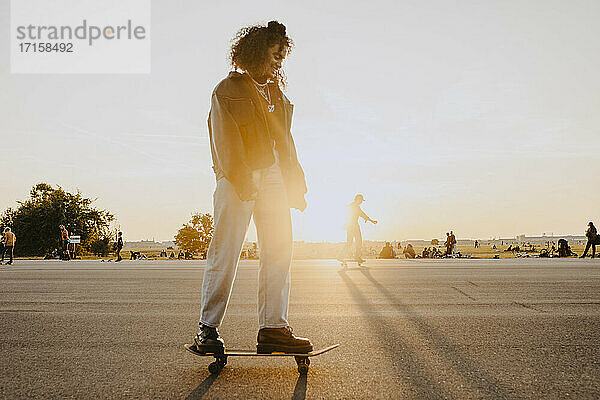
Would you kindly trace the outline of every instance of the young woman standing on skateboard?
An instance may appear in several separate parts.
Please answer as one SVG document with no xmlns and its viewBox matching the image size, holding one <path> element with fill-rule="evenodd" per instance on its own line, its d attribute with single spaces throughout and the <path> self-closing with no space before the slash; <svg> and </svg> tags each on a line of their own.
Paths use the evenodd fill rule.
<svg viewBox="0 0 600 400">
<path fill-rule="evenodd" d="M 214 213 L 215 229 L 208 251 L 202 289 L 200 328 L 194 339 L 196 350 L 206 353 L 223 352 L 224 344 L 217 330 L 223 319 L 229 299 L 242 247 L 252 216 L 256 225 L 260 250 L 258 301 L 258 317 L 259 325 L 257 352 L 262 353 L 280 352 L 307 353 L 313 349 L 309 339 L 295 337 L 287 320 L 290 285 L 290 270 L 292 250 L 292 231 L 290 207 L 303 211 L 306 207 L 304 196 L 307 190 L 303 171 L 298 161 L 294 142 L 290 132 L 293 106 L 280 89 L 285 86 L 285 78 L 281 70 L 282 62 L 289 53 L 293 43 L 287 35 L 285 26 L 273 20 L 267 26 L 254 26 L 243 28 L 236 35 L 231 50 L 231 64 L 234 69 L 213 91 L 208 122 L 213 166 L 217 181 L 214 196 Z"/>
</svg>

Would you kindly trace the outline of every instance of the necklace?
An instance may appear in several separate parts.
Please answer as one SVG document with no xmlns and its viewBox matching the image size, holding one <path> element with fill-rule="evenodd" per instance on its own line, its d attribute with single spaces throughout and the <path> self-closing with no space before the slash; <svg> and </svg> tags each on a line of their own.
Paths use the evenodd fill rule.
<svg viewBox="0 0 600 400">
<path fill-rule="evenodd" d="M 270 113 L 274 112 L 275 106 L 271 101 L 270 90 L 268 86 L 264 87 L 255 86 L 260 95 L 264 98 L 267 103 L 267 108 Z"/>
<path fill-rule="evenodd" d="M 255 87 L 260 95 L 264 98 L 267 103 L 267 108 L 268 112 L 272 113 L 275 109 L 275 105 L 271 102 L 270 90 L 268 85 L 269 81 L 268 80 L 263 84 L 261 84 L 257 82 L 248 74 L 252 80 L 254 84 Z"/>
</svg>

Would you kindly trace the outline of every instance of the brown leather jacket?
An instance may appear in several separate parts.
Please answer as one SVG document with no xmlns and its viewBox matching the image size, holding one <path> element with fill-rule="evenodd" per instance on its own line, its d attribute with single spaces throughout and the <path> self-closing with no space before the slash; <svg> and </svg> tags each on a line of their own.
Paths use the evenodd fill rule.
<svg viewBox="0 0 600 400">
<path fill-rule="evenodd" d="M 586 237 L 589 239 L 587 240 L 592 240 L 596 239 L 597 233 L 596 227 L 592 225 L 591 227 L 590 225 L 586 231 Z"/>
<path fill-rule="evenodd" d="M 240 199 L 247 200 L 253 197 L 257 190 L 252 179 L 252 171 L 271 166 L 275 161 L 273 149 L 274 140 L 269 131 L 264 107 L 258 94 L 247 75 L 233 71 L 217 85 L 212 94 L 211 105 L 208 121 L 213 166 L 217 179 L 224 177 L 232 183 Z M 270 85 L 271 97 L 283 104 L 285 120 L 284 134 L 275 141 L 282 173 L 286 187 L 290 206 L 303 211 L 306 207 L 304 196 L 307 191 L 304 173 L 298 161 L 295 145 L 290 131 L 293 111 L 293 105 L 276 85 Z"/>
</svg>

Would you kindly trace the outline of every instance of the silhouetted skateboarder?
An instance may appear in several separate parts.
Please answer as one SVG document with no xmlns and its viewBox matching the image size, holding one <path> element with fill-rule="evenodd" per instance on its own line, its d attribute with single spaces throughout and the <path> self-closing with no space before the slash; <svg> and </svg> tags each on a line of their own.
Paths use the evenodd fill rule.
<svg viewBox="0 0 600 400">
<path fill-rule="evenodd" d="M 358 262 L 365 262 L 362 258 L 362 236 L 358 218 L 362 218 L 367 221 L 377 225 L 377 221 L 368 217 L 360 207 L 360 205 L 364 200 L 363 194 L 357 194 L 355 197 L 353 202 L 348 205 L 349 211 L 349 216 L 345 228 L 347 232 L 346 254 L 349 258 L 353 258 Z M 352 248 L 354 243 L 354 249 Z"/>
<path fill-rule="evenodd" d="M 290 207 L 303 211 L 306 207 L 305 199 L 306 185 L 303 171 L 297 159 L 295 145 L 290 132 L 293 106 L 280 89 L 285 83 L 281 70 L 281 63 L 290 51 L 293 42 L 286 34 L 285 26 L 272 20 L 267 26 L 254 26 L 241 29 L 236 36 L 231 51 L 231 64 L 242 72 L 232 71 L 213 91 L 208 124 L 214 173 L 217 181 L 214 196 L 214 234 L 208 250 L 202 288 L 200 328 L 194 339 L 195 349 L 202 353 L 223 352 L 224 344 L 216 329 L 222 322 L 226 310 L 243 244 L 251 216 L 256 225 L 260 250 L 258 294 L 258 322 L 257 353 L 281 352 L 304 353 L 312 352 L 312 344 L 308 339 L 296 337 L 287 321 L 290 286 L 290 270 L 292 250 L 292 231 Z"/>
</svg>

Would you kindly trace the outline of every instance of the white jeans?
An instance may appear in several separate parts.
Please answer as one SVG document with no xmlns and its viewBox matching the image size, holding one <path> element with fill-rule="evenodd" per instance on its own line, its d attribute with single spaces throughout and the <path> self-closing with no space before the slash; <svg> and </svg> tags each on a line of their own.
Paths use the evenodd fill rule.
<svg viewBox="0 0 600 400">
<path fill-rule="evenodd" d="M 362 237 L 360 227 L 357 222 L 346 227 L 347 233 L 347 239 L 344 257 L 349 258 L 353 258 L 358 259 L 362 258 Z"/>
<path fill-rule="evenodd" d="M 231 183 L 225 177 L 218 180 L 214 195 L 214 215 L 215 227 L 212 240 L 207 253 L 207 263 L 203 279 L 200 323 L 217 328 L 222 322 L 230 296 L 244 240 L 246 236 L 251 216 L 253 216 L 257 231 L 260 254 L 258 285 L 258 316 L 259 328 L 275 328 L 288 326 L 287 318 L 290 286 L 290 269 L 292 253 L 292 231 L 291 218 L 286 191 L 278 163 L 254 173 L 254 179 L 258 189 L 257 200 L 242 202 L 237 195 Z"/>
</svg>

